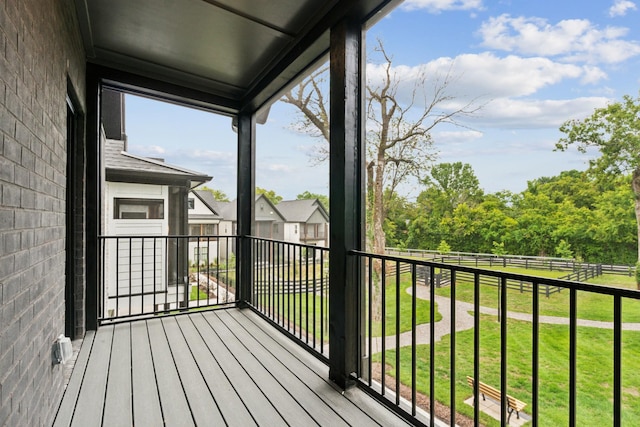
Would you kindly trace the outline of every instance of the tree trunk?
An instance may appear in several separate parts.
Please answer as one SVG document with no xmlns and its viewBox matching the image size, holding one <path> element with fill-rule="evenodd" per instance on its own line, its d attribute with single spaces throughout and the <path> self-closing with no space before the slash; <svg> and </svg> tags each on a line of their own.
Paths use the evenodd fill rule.
<svg viewBox="0 0 640 427">
<path fill-rule="evenodd" d="M 377 254 L 384 254 L 385 252 L 386 240 L 383 226 L 385 214 L 383 196 L 384 190 L 383 185 L 383 181 L 385 165 L 385 161 L 384 156 L 378 156 L 378 160 L 376 166 L 375 178 L 373 192 L 374 201 L 373 204 L 373 240 L 374 238 L 373 252 Z"/>
<path fill-rule="evenodd" d="M 640 260 L 640 168 L 636 168 L 633 172 L 632 177 L 632 187 L 635 199 L 635 213 L 637 225 L 638 251 L 638 257 L 636 265 L 636 269 Z M 638 289 L 640 290 L 640 281 L 636 280 L 636 284 Z M 635 277 L 638 277 L 637 272 Z"/>
</svg>

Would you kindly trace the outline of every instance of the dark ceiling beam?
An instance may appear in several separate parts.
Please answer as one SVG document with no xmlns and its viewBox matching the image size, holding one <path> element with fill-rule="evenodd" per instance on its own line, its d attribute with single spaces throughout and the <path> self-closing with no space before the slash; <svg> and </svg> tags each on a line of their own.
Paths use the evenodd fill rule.
<svg viewBox="0 0 640 427">
<path fill-rule="evenodd" d="M 103 86 L 118 90 L 122 90 L 134 94 L 170 102 L 177 104 L 214 112 L 232 115 L 237 114 L 240 109 L 240 103 L 236 100 L 191 88 L 116 69 L 99 65 L 92 64 L 102 82 Z"/>
</svg>

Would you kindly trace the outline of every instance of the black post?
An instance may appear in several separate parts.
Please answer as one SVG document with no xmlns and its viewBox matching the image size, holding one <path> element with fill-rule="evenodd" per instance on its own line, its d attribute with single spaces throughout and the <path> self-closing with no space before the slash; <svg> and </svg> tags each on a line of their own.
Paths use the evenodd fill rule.
<svg viewBox="0 0 640 427">
<path fill-rule="evenodd" d="M 237 289 L 239 293 L 237 300 L 240 307 L 252 303 L 253 273 L 252 243 L 248 236 L 253 235 L 253 224 L 255 205 L 255 114 L 240 113 L 238 117 L 238 166 L 237 189 L 237 230 L 238 240 L 236 259 Z"/>
<path fill-rule="evenodd" d="M 362 308 L 359 303 L 360 290 L 358 262 L 354 256 L 348 257 L 348 251 L 362 248 L 363 202 L 364 193 L 362 176 L 364 156 L 362 120 L 363 90 L 365 86 L 363 72 L 363 29 L 359 22 L 342 21 L 331 29 L 330 76 L 330 185 L 329 193 L 331 201 L 329 323 L 329 378 L 344 389 L 354 384 L 349 375 L 357 371 L 358 359 L 358 313 Z"/>
<path fill-rule="evenodd" d="M 98 238 L 100 234 L 101 192 L 100 180 L 101 176 L 100 113 L 100 101 L 101 85 L 98 73 L 94 66 L 87 64 L 86 75 L 86 106 L 87 110 L 86 133 L 86 152 L 87 156 L 86 181 L 86 257 L 86 301 L 85 314 L 87 330 L 97 330 L 101 294 L 99 290 L 100 283 L 99 264 L 101 257 Z"/>
</svg>

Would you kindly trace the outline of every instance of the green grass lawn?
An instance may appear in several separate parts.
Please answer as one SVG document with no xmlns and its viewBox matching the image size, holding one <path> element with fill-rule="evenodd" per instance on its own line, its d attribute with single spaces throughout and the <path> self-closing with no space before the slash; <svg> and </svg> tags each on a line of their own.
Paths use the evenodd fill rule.
<svg viewBox="0 0 640 427">
<path fill-rule="evenodd" d="M 410 278 L 408 274 L 401 275 L 400 289 L 400 333 L 412 330 L 412 296 L 407 291 L 411 286 Z M 397 300 L 395 279 L 391 282 L 387 282 L 385 290 L 385 334 L 388 336 L 396 334 L 396 306 Z M 416 325 L 430 322 L 430 302 L 422 299 L 416 299 Z M 374 321 L 372 325 L 372 336 L 377 337 L 382 335 L 382 321 Z M 436 306 L 435 321 L 439 321 L 442 317 L 437 310 L 437 303 Z"/>
<path fill-rule="evenodd" d="M 613 321 L 613 297 L 594 293 L 578 291 L 577 302 L 578 318 L 583 319 L 602 321 Z M 569 289 L 548 296 L 540 295 L 540 315 L 568 317 L 569 313 Z M 508 311 L 532 313 L 532 294 L 525 292 L 521 293 L 517 290 L 508 289 Z M 607 275 L 593 279 L 590 283 L 631 288 L 635 287 L 634 279 L 623 276 Z M 623 322 L 640 322 L 640 300 L 633 300 L 623 299 L 622 307 L 623 313 Z M 498 288 L 490 285 L 480 285 L 480 305 L 490 307 L 498 307 Z M 456 300 L 473 303 L 474 289 L 473 283 L 461 279 L 456 286 Z M 544 277 L 555 277 L 566 274 L 565 272 L 532 270 L 509 268 L 501 268 L 498 270 Z M 451 288 L 448 286 L 437 289 L 436 294 L 450 298 Z"/>
<path fill-rule="evenodd" d="M 322 316 L 321 307 L 325 312 L 324 339 L 328 341 L 328 330 L 326 317 L 328 312 L 328 298 L 310 292 L 297 294 L 280 294 L 275 301 L 260 301 L 260 304 L 267 303 L 277 311 L 281 312 L 285 321 L 285 328 L 289 321 L 291 326 L 300 327 L 304 332 L 303 337 L 308 330 L 311 337 L 314 333 L 314 325 L 316 339 L 320 339 L 320 323 Z M 411 286 L 408 276 L 401 281 L 400 288 L 400 332 L 407 332 L 412 330 L 412 296 L 405 291 Z M 388 336 L 396 334 L 396 285 L 395 281 L 386 283 L 385 298 L 385 334 Z M 430 302 L 419 299 L 416 302 L 416 324 L 428 323 L 430 319 Z M 381 336 L 382 321 L 374 321 L 372 325 L 372 337 Z M 438 322 L 441 318 L 436 305 L 435 318 Z"/>
<path fill-rule="evenodd" d="M 207 299 L 207 293 L 201 290 L 200 290 L 198 286 L 193 286 L 191 289 L 190 295 L 190 299 L 191 301 L 198 300 L 206 301 Z"/>
<path fill-rule="evenodd" d="M 613 411 L 612 344 L 612 330 L 580 327 L 578 331 L 577 386 L 577 425 L 610 425 Z M 568 424 L 569 337 L 568 326 L 544 325 L 540 326 L 540 373 L 539 420 L 542 425 L 560 426 Z M 530 411 L 531 399 L 531 323 L 508 320 L 508 393 L 528 404 L 524 412 Z M 622 425 L 635 425 L 640 415 L 640 375 L 636 374 L 637 356 L 640 352 L 640 333 L 624 331 L 623 337 Z M 493 316 L 481 316 L 480 380 L 496 388 L 500 388 L 500 370 L 499 347 L 500 325 Z M 458 412 L 473 418 L 473 408 L 463 402 L 473 394 L 466 380 L 466 375 L 473 376 L 473 330 L 456 333 L 456 407 Z M 449 356 L 450 336 L 437 343 L 435 364 L 436 399 L 448 407 L 450 384 Z M 417 347 L 417 391 L 428 395 L 429 385 L 429 345 L 422 345 Z M 400 376 L 402 383 L 410 385 L 411 352 L 407 347 L 400 350 L 401 363 Z M 386 351 L 386 364 L 391 367 L 390 374 L 395 372 L 395 350 Z M 496 426 L 500 423 L 481 413 L 481 422 L 488 426 Z M 374 361 L 380 361 L 379 354 L 374 356 Z"/>
</svg>

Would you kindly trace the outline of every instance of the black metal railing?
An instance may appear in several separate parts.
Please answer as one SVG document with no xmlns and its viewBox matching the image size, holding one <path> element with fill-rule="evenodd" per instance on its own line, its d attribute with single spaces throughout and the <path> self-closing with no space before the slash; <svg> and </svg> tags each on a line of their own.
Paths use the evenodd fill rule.
<svg viewBox="0 0 640 427">
<path fill-rule="evenodd" d="M 316 246 L 285 242 L 262 238 L 250 237 L 254 262 L 253 275 L 252 305 L 260 313 L 269 319 L 283 331 L 293 336 L 315 352 L 327 358 L 328 352 L 328 298 L 329 278 L 328 274 L 329 252 L 328 248 Z"/>
<path fill-rule="evenodd" d="M 551 271 L 576 271 L 593 268 L 598 268 L 598 274 L 605 274 L 633 276 L 636 267 L 632 265 L 595 264 L 578 261 L 574 259 L 540 256 L 508 255 L 502 255 L 482 253 L 460 252 L 448 252 L 444 253 L 436 250 L 386 248 L 386 255 L 404 257 L 425 259 L 429 261 L 479 267 L 492 267 L 496 266 L 513 267 L 528 269 L 547 269 Z"/>
<path fill-rule="evenodd" d="M 610 425 L 633 424 L 640 415 L 636 391 L 640 381 L 635 374 L 640 343 L 640 292 L 633 289 L 618 288 L 481 269 L 473 267 L 352 251 L 350 255 L 362 266 L 364 308 L 367 312 L 361 325 L 362 361 L 358 375 L 359 384 L 418 424 L 435 425 L 437 419 L 446 424 L 506 425 L 516 417 L 525 417 L 534 425 Z M 485 397 L 479 391 L 479 382 L 495 388 L 499 394 L 497 420 L 486 414 L 482 403 Z M 434 287 L 436 271 L 447 271 L 451 286 L 440 288 Z M 508 286 L 509 282 L 531 283 L 532 292 L 523 293 Z M 545 286 L 564 290 L 543 299 L 540 294 Z M 524 410 L 516 412 L 511 403 L 514 398 L 526 404 Z M 422 269 L 428 272 L 426 281 L 417 273 Z M 489 280 L 494 286 L 484 285 Z"/>
<path fill-rule="evenodd" d="M 206 307 L 236 303 L 235 236 L 100 236 L 100 319 L 100 323 L 141 316 L 167 314 Z"/>
</svg>

